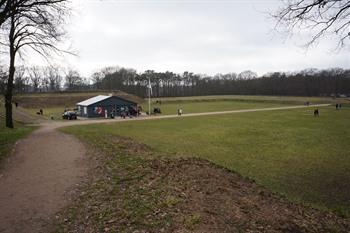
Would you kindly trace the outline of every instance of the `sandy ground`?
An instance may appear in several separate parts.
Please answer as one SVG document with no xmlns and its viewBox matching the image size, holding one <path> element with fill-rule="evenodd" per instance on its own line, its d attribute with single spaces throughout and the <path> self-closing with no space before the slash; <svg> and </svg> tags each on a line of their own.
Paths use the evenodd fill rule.
<svg viewBox="0 0 350 233">
<path fill-rule="evenodd" d="M 119 119 L 84 120 L 60 122 L 46 121 L 40 123 L 40 128 L 26 138 L 18 142 L 14 148 L 14 152 L 9 161 L 0 171 L 0 233 L 21 232 L 29 233 L 34 232 L 45 232 L 55 214 L 69 202 L 69 198 L 73 191 L 75 186 L 82 182 L 87 173 L 88 168 L 85 147 L 80 141 L 73 137 L 59 132 L 55 129 L 62 127 L 74 125 L 81 125 L 99 123 L 111 123 L 120 121 L 141 120 L 150 120 L 179 117 L 176 115 L 169 115 L 165 116 L 159 116 Z M 328 105 L 315 105 L 311 106 L 293 106 L 274 108 L 239 110 L 220 112 L 185 114 L 180 117 L 184 117 L 238 113 L 246 112 L 267 111 L 290 109 L 320 107 Z"/>
</svg>

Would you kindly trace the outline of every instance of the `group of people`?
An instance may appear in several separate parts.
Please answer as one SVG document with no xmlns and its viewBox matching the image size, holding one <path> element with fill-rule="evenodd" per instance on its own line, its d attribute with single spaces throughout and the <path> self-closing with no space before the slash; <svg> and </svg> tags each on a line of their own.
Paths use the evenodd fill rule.
<svg viewBox="0 0 350 233">
<path fill-rule="evenodd" d="M 335 108 L 336 106 L 336 110 L 340 110 L 342 107 L 341 103 L 336 103 Z M 314 111 L 314 115 L 315 117 L 319 117 L 319 109 L 315 109 Z"/>
<path fill-rule="evenodd" d="M 141 114 L 142 108 L 141 106 L 138 106 L 137 109 L 136 109 L 132 107 L 123 107 L 116 109 L 114 108 L 110 113 L 110 118 L 112 118 L 112 120 L 115 116 L 120 115 L 121 118 L 125 119 L 127 116 L 131 118 L 131 117 L 135 116 L 139 116 Z"/>
</svg>

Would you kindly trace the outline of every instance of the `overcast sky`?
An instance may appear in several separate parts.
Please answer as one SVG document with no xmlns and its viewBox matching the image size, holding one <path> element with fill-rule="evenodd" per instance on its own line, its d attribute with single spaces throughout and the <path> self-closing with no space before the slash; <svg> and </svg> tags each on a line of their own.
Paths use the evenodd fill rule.
<svg viewBox="0 0 350 233">
<path fill-rule="evenodd" d="M 141 0 L 137 1 L 99 0 L 74 0 L 74 11 L 70 21 L 69 32 L 69 40 L 78 57 L 67 56 L 58 62 L 66 66 L 74 67 L 86 76 L 90 76 L 92 72 L 107 66 L 120 66 L 135 69 L 140 72 L 149 69 L 160 71 L 171 71 L 179 73 L 186 71 L 212 75 L 218 73 L 240 72 L 246 70 L 256 71 L 259 75 L 272 71 L 294 71 L 312 67 L 322 69 L 332 67 L 350 68 L 350 50 L 334 53 L 335 42 L 330 39 L 323 41 L 315 47 L 306 51 L 302 46 L 305 41 L 302 35 L 286 40 L 274 31 L 274 23 L 264 12 L 275 11 L 280 4 L 280 0 Z"/>
</svg>

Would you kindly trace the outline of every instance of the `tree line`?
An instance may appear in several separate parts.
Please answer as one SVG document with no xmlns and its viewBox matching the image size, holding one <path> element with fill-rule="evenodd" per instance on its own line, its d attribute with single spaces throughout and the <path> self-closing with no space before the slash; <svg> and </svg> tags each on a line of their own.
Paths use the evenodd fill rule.
<svg viewBox="0 0 350 233">
<path fill-rule="evenodd" d="M 47 66 L 32 66 L 28 67 L 20 66 L 16 68 L 13 83 L 13 92 L 19 94 L 26 93 L 49 92 L 54 92 L 66 90 L 69 91 L 75 91 L 88 90 L 91 88 L 88 80 L 84 78 L 80 75 L 78 71 L 69 68 L 65 69 L 61 67 Z M 0 67 L 0 93 L 4 92 L 5 90 L 8 75 L 7 68 Z"/>
<path fill-rule="evenodd" d="M 16 68 L 16 72 L 14 80 L 14 93 L 70 91 L 99 90 L 119 90 L 145 98 L 148 94 L 150 81 L 152 89 L 152 97 L 166 97 L 185 96 L 208 95 L 269 95 L 310 96 L 330 96 L 340 94 L 350 95 L 350 69 L 335 68 L 322 70 L 312 69 L 308 69 L 296 72 L 272 72 L 259 77 L 255 72 L 249 71 L 238 73 L 217 74 L 212 76 L 187 72 L 180 74 L 172 72 L 158 72 L 151 70 L 139 73 L 134 69 L 115 67 L 104 68 L 94 73 L 88 78 L 82 77 L 79 72 L 73 69 L 65 69 L 61 67 L 40 67 L 36 66 L 30 67 L 25 67 L 21 66 Z M 6 80 L 6 69 L 0 69 L 0 86 L 4 86 L 4 81 L 1 85 L 1 80 Z"/>
<path fill-rule="evenodd" d="M 117 89 L 140 96 L 147 97 L 148 89 L 148 81 L 149 79 L 152 87 L 152 97 L 159 97 L 185 96 L 208 95 L 278 95 L 301 96 L 328 96 L 340 94 L 346 94 L 350 95 L 350 69 L 335 68 L 321 70 L 313 69 L 307 69 L 296 72 L 272 72 L 259 77 L 255 72 L 249 70 L 238 73 L 217 74 L 212 76 L 200 74 L 195 74 L 191 72 L 186 72 L 179 74 L 172 72 L 156 72 L 152 70 L 148 70 L 142 73 L 137 73 L 135 69 L 117 68 L 107 68 L 92 74 L 92 89 L 98 89 L 110 90 Z"/>
</svg>

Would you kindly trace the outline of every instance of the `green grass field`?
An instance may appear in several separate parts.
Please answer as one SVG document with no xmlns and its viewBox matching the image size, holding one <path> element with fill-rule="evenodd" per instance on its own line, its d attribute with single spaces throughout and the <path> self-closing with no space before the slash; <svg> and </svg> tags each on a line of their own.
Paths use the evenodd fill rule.
<svg viewBox="0 0 350 233">
<path fill-rule="evenodd" d="M 163 115 L 170 115 L 177 114 L 177 109 L 182 108 L 184 113 L 197 113 L 204 112 L 225 111 L 243 109 L 263 108 L 270 107 L 275 107 L 289 105 L 302 105 L 309 99 L 304 97 L 267 97 L 259 96 L 261 97 L 251 96 L 204 96 L 200 97 L 193 97 L 171 98 L 162 98 L 162 104 L 157 104 L 155 100 L 152 100 L 151 111 L 155 107 L 160 107 Z M 61 120 L 63 111 L 65 108 L 74 109 L 75 105 L 63 105 L 58 107 L 53 104 L 54 107 L 47 107 L 43 108 L 44 112 L 44 119 L 50 119 L 52 115 L 55 120 Z M 315 98 L 310 98 L 316 103 L 332 102 L 330 99 Z M 36 117 L 36 112 L 38 112 L 40 108 L 26 108 L 27 112 Z M 144 102 L 141 104 L 144 111 L 148 111 L 148 103 Z M 47 105 L 50 105 L 50 97 L 47 101 Z M 56 97 L 59 97 L 58 93 Z"/>
<path fill-rule="evenodd" d="M 202 100 L 211 101 L 215 101 L 230 100 L 240 101 L 263 102 L 272 102 L 298 104 L 308 101 L 311 103 L 326 103 L 334 101 L 331 97 L 312 97 L 290 96 L 270 96 L 248 95 L 221 95 L 219 96 L 201 96 L 179 97 L 172 97 L 154 98 L 154 100 L 161 100 L 164 102 L 173 102 L 204 101 Z"/>
<path fill-rule="evenodd" d="M 261 108 L 274 107 L 289 105 L 303 105 L 307 101 L 311 104 L 333 103 L 337 102 L 346 103 L 350 103 L 349 101 L 342 99 L 333 100 L 332 98 L 326 97 L 311 97 L 277 96 L 252 96 L 230 95 L 225 95 L 221 96 L 202 96 L 180 97 L 158 98 L 153 98 L 151 102 L 151 112 L 154 107 L 160 107 L 163 115 L 168 115 L 177 114 L 177 111 L 180 107 L 186 113 L 212 112 L 219 111 L 227 111 L 241 109 Z M 148 111 L 148 105 L 147 100 L 142 105 L 143 111 Z M 161 99 L 162 104 L 156 103 Z"/>
<path fill-rule="evenodd" d="M 178 109 L 182 108 L 185 113 L 213 112 L 216 111 L 225 111 L 241 109 L 250 109 L 257 108 L 274 107 L 290 105 L 304 105 L 307 101 L 311 104 L 336 103 L 341 103 L 344 105 L 349 105 L 350 101 L 343 99 L 333 99 L 329 97 L 305 97 L 283 96 L 263 96 L 223 95 L 221 96 L 202 96 L 180 97 L 175 97 L 155 98 L 151 99 L 151 112 L 154 107 L 160 107 L 163 115 L 167 115 L 176 114 Z M 148 103 L 147 99 L 142 105 L 144 111 L 148 111 Z M 160 99 L 161 104 L 157 103 Z"/>
<path fill-rule="evenodd" d="M 251 96 L 229 95 L 225 95 L 221 96 L 200 96 L 188 97 L 152 98 L 151 112 L 154 107 L 160 107 L 163 115 L 168 115 L 177 114 L 177 109 L 182 108 L 184 113 L 212 112 L 213 111 L 226 111 L 240 109 L 275 107 L 285 105 L 302 105 L 307 101 L 313 104 L 320 103 L 330 103 L 335 101 L 333 99 L 324 97 L 291 97 L 285 96 L 281 97 L 277 96 Z M 20 95 L 16 96 L 15 100 L 19 102 L 20 106 L 26 108 L 30 114 L 35 115 L 41 107 L 44 111 L 44 118 L 49 119 L 53 116 L 55 120 L 60 119 L 65 108 L 74 109 L 76 103 L 96 95 L 103 94 L 109 94 L 105 92 L 79 92 L 75 93 L 43 93 Z M 138 100 L 144 111 L 148 111 L 148 101 L 136 97 L 132 97 Z M 157 104 L 156 100 L 161 100 L 163 104 Z"/>
<path fill-rule="evenodd" d="M 35 129 L 35 127 L 28 127 L 21 123 L 17 121 L 14 121 L 15 126 L 14 129 L 10 129 L 5 127 L 5 122 L 4 115 L 5 117 L 4 107 L 1 103 L 0 106 L 0 162 L 9 155 L 12 146 L 15 142 L 21 138 L 25 137 L 27 135 Z"/>
<path fill-rule="evenodd" d="M 288 103 L 278 102 L 254 102 L 248 101 L 226 100 L 219 100 L 215 101 L 205 100 L 198 101 L 175 101 L 165 102 L 160 105 L 158 104 L 152 103 L 151 108 L 152 109 L 155 107 L 160 107 L 163 115 L 172 115 L 177 114 L 177 109 L 182 108 L 184 113 L 197 113 L 204 112 L 225 111 L 242 109 L 263 108 L 284 106 Z M 62 114 L 65 108 L 64 106 L 60 107 L 55 107 L 43 108 L 44 112 L 43 119 L 51 119 L 51 115 L 55 120 L 62 120 Z M 33 116 L 37 116 L 38 108 L 26 108 L 27 112 Z M 148 105 L 142 103 L 143 111 L 148 111 Z M 67 108 L 70 109 L 74 109 L 74 105 Z"/>
<path fill-rule="evenodd" d="M 7 157 L 10 152 L 11 146 L 18 140 L 24 137 L 30 133 L 34 128 L 32 127 L 26 127 L 19 123 L 16 123 L 14 129 L 9 129 L 4 126 L 4 122 L 1 118 L 0 121 L 0 164 L 3 159 Z"/>
<path fill-rule="evenodd" d="M 335 102 L 331 98 L 315 97 L 291 97 L 285 96 L 281 97 L 277 96 L 251 96 L 229 95 L 224 95 L 222 96 L 205 96 L 183 97 L 155 98 L 151 100 L 151 112 L 154 107 L 161 107 L 162 115 L 168 115 L 177 114 L 177 109 L 182 108 L 184 113 L 198 113 L 203 112 L 226 111 L 241 109 L 248 109 L 259 108 L 274 107 L 290 105 L 302 105 L 308 101 L 312 104 L 329 103 Z M 148 111 L 148 104 L 146 100 L 142 105 L 144 111 Z M 161 99 L 161 104 L 157 103 Z"/>
<path fill-rule="evenodd" d="M 112 93 L 118 96 L 134 101 L 142 103 L 143 99 L 133 95 L 130 95 L 124 92 L 118 91 L 112 92 L 114 91 L 92 91 L 90 92 L 61 92 L 39 93 L 35 93 L 19 94 L 14 96 L 13 100 L 19 103 L 19 106 L 30 109 L 35 109 L 39 110 L 40 108 L 44 109 L 51 108 L 63 108 L 61 109 L 75 107 L 77 103 L 98 95 L 108 95 Z"/>
<path fill-rule="evenodd" d="M 164 101 L 161 105 L 153 103 L 151 107 L 151 112 L 154 107 L 160 107 L 163 115 L 172 115 L 177 114 L 178 109 L 181 108 L 185 114 L 188 113 L 214 112 L 217 111 L 226 111 L 242 109 L 249 109 L 260 108 L 275 107 L 284 106 L 288 103 L 278 102 L 255 102 L 249 101 L 227 100 L 214 100 L 216 101 L 204 99 L 195 101 L 191 100 L 171 101 Z M 144 111 L 148 111 L 148 107 L 147 103 L 142 105 Z"/>
<path fill-rule="evenodd" d="M 52 116 L 54 120 L 62 120 L 62 115 L 64 111 L 64 107 L 53 107 L 51 108 L 44 108 L 43 111 L 43 116 L 38 116 L 37 113 L 39 110 L 40 109 L 28 108 L 30 109 L 25 109 L 27 113 L 28 113 L 34 117 L 36 117 L 46 119 L 48 120 L 51 119 Z M 73 109 L 73 107 L 69 108 L 66 109 Z"/>
<path fill-rule="evenodd" d="M 350 184 L 350 137 L 349 126 L 350 108 L 346 107 L 337 112 L 333 107 L 320 108 L 320 118 L 314 118 L 311 109 L 290 110 L 233 114 L 228 115 L 169 119 L 150 121 L 128 122 L 104 125 L 93 125 L 62 129 L 66 132 L 72 133 L 93 143 L 98 141 L 97 146 L 104 147 L 100 140 L 96 140 L 103 135 L 105 139 L 110 135 L 129 137 L 139 142 L 149 145 L 156 155 L 168 157 L 200 157 L 208 160 L 256 180 L 257 183 L 266 187 L 273 191 L 287 196 L 290 200 L 299 202 L 319 208 L 332 210 L 350 216 L 350 200 L 349 196 Z"/>
</svg>

